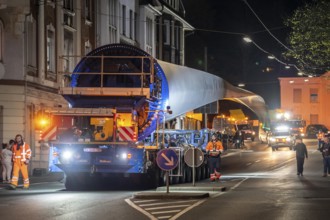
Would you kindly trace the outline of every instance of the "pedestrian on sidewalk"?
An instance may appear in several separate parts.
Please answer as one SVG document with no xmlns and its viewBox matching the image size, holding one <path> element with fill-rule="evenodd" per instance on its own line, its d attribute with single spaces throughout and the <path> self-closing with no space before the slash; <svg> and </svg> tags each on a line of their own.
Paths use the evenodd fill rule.
<svg viewBox="0 0 330 220">
<path fill-rule="evenodd" d="M 11 184 L 9 185 L 9 189 L 16 189 L 18 182 L 19 176 L 19 172 L 21 172 L 23 179 L 24 184 L 23 185 L 23 189 L 28 189 L 30 184 L 29 185 L 28 166 L 31 156 L 32 153 L 29 145 L 23 141 L 23 139 L 22 135 L 18 134 L 15 138 L 15 144 L 14 144 L 12 149 L 13 155 L 13 175 L 11 180 Z"/>
<path fill-rule="evenodd" d="M 208 163 L 210 176 L 210 180 L 213 181 L 220 178 L 221 175 L 220 172 L 221 156 L 220 156 L 223 151 L 223 147 L 221 142 L 219 141 L 215 135 L 212 135 L 211 142 L 210 140 L 206 147 L 206 152 L 208 156 Z"/>
<path fill-rule="evenodd" d="M 308 158 L 308 154 L 306 146 L 302 141 L 302 139 L 301 137 L 297 137 L 296 140 L 296 146 L 295 144 L 294 149 L 296 152 L 297 170 L 297 175 L 303 176 L 304 160 Z"/>
<path fill-rule="evenodd" d="M 5 147 L 2 151 L 0 155 L 1 159 L 2 167 L 2 175 L 3 183 L 10 183 L 11 179 L 12 171 L 12 155 L 13 155 L 12 151 L 12 147 L 14 143 L 14 140 L 10 140 L 9 143 L 10 144 L 5 144 Z"/>
<path fill-rule="evenodd" d="M 323 165 L 324 170 L 323 177 L 327 177 L 330 172 L 330 144 L 329 137 L 324 137 L 323 139 L 323 143 L 320 149 L 321 152 L 323 157 Z"/>
</svg>

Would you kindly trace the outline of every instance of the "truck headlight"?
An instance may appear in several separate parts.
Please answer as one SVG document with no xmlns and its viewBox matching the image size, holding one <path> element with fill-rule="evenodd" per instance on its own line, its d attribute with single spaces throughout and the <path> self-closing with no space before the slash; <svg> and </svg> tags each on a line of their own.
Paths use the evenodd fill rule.
<svg viewBox="0 0 330 220">
<path fill-rule="evenodd" d="M 66 151 L 62 152 L 62 156 L 64 160 L 68 160 L 72 158 L 73 156 L 73 152 L 69 150 L 64 150 Z"/>
<path fill-rule="evenodd" d="M 126 153 L 122 153 L 120 157 L 122 159 L 126 160 L 127 159 L 131 159 L 132 155 L 131 153 L 128 153 L 124 152 Z"/>
</svg>

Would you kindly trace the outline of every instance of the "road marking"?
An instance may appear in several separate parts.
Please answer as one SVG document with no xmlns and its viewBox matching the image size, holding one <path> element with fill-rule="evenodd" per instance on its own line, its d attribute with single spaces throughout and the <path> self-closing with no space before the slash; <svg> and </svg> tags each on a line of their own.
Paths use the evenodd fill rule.
<svg viewBox="0 0 330 220">
<path fill-rule="evenodd" d="M 156 201 L 158 200 L 136 200 L 138 201 L 134 201 L 134 203 L 143 203 Z"/>
<path fill-rule="evenodd" d="M 144 210 L 151 210 L 164 209 L 173 208 L 186 207 L 191 205 L 176 205 L 174 206 L 162 206 L 151 208 L 147 208 Z"/>
<path fill-rule="evenodd" d="M 197 199 L 189 200 L 181 200 L 177 201 L 175 200 L 171 200 L 164 202 L 161 200 L 138 200 L 134 201 L 134 199 L 125 199 L 126 203 L 152 220 L 161 219 L 170 219 L 174 220 L 177 219 L 177 218 L 203 202 L 207 200 L 206 199 L 202 200 L 195 200 Z M 185 203 L 187 204 L 182 204 Z"/>
<path fill-rule="evenodd" d="M 151 214 L 160 214 L 167 213 L 171 213 L 176 212 L 174 213 L 182 211 L 180 210 L 170 210 L 168 211 L 161 211 L 155 212 L 151 212 Z"/>
<path fill-rule="evenodd" d="M 167 202 L 162 202 L 160 203 L 145 204 L 138 205 L 141 207 L 152 206 L 167 204 L 169 203 Z M 179 201 L 171 202 L 171 204 L 178 203 L 190 202 L 194 202 L 197 200 L 187 200 L 183 201 Z M 134 203 L 137 203 L 135 200 Z M 153 201 L 152 199 L 151 201 Z"/>
<path fill-rule="evenodd" d="M 157 218 L 152 215 L 151 214 L 147 212 L 143 209 L 136 205 L 129 199 L 125 199 L 125 202 L 129 204 L 130 206 L 134 208 L 148 217 L 152 220 L 157 220 Z"/>
<path fill-rule="evenodd" d="M 206 199 L 204 199 L 194 204 L 181 212 L 177 214 L 168 220 L 174 220 L 176 219 L 187 212 L 195 207 L 196 207 L 206 201 Z"/>
<path fill-rule="evenodd" d="M 232 187 L 231 190 L 234 190 L 235 189 L 244 182 L 250 178 L 246 178 L 242 180 Z"/>
</svg>

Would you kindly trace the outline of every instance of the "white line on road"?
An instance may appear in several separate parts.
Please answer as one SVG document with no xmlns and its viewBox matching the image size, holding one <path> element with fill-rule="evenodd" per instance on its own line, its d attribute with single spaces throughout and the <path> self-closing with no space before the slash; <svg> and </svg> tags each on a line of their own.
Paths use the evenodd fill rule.
<svg viewBox="0 0 330 220">
<path fill-rule="evenodd" d="M 151 214 L 159 214 L 168 213 L 179 212 L 182 210 L 170 210 L 168 211 L 163 211 L 155 212 L 151 212 Z"/>
<path fill-rule="evenodd" d="M 182 215 L 195 207 L 196 207 L 206 201 L 206 199 L 202 200 L 189 207 L 181 212 L 177 214 L 168 220 L 174 220 L 181 216 Z"/>
<path fill-rule="evenodd" d="M 130 199 L 125 199 L 125 202 L 129 204 L 130 206 L 134 208 L 148 217 L 152 220 L 157 220 L 157 218 L 152 215 L 141 208 L 133 203 L 134 202 L 130 201 Z"/>
<path fill-rule="evenodd" d="M 153 206 L 159 205 L 168 204 L 168 202 L 164 202 L 160 203 L 156 203 L 148 204 L 142 204 L 138 206 L 142 207 Z M 171 204 L 178 203 L 194 202 L 197 200 L 183 200 L 185 201 L 181 201 L 171 202 Z"/>
<path fill-rule="evenodd" d="M 158 200 L 137 200 L 133 202 L 136 203 L 143 203 L 156 201 Z"/>
<path fill-rule="evenodd" d="M 191 205 L 175 205 L 173 206 L 164 206 L 149 208 L 144 209 L 147 210 L 151 210 L 164 209 L 173 208 L 186 207 Z"/>
</svg>

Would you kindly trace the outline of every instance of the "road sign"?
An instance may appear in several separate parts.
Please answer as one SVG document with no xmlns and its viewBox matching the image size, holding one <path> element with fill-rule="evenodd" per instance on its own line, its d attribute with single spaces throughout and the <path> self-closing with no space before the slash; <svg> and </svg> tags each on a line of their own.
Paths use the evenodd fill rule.
<svg viewBox="0 0 330 220">
<path fill-rule="evenodd" d="M 161 169 L 165 171 L 173 170 L 178 164 L 178 157 L 175 151 L 171 149 L 167 148 L 167 149 L 160 150 L 157 155 L 157 160 L 156 158 L 157 163 L 160 168 Z"/>
<path fill-rule="evenodd" d="M 199 167 L 204 161 L 204 153 L 198 148 L 190 148 L 185 152 L 184 159 L 185 163 L 190 167 Z"/>
</svg>

